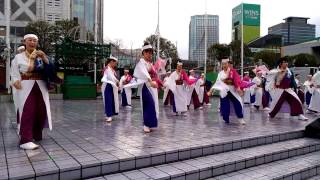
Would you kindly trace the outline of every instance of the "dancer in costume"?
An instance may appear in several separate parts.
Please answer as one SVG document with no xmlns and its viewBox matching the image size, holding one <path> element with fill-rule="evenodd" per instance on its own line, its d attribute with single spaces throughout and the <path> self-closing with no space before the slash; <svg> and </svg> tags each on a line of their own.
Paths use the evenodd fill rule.
<svg viewBox="0 0 320 180">
<path fill-rule="evenodd" d="M 24 38 L 25 51 L 22 52 L 16 55 L 11 65 L 11 77 L 12 85 L 15 89 L 16 96 L 15 101 L 18 110 L 17 115 L 20 139 L 20 148 L 30 150 L 40 147 L 32 141 L 42 141 L 42 132 L 43 128 L 48 127 L 51 131 L 52 127 L 51 114 L 48 89 L 50 81 L 53 82 L 57 82 L 61 81 L 56 75 L 54 68 L 43 51 L 39 50 L 35 50 L 38 44 L 38 37 L 33 34 L 26 34 Z"/>
<path fill-rule="evenodd" d="M 101 89 L 102 94 L 103 98 L 105 113 L 105 119 L 107 122 L 111 122 L 113 120 L 112 117 L 119 114 L 119 99 L 118 95 L 119 85 L 119 81 L 116 74 L 115 69 L 117 65 L 118 61 L 118 59 L 114 57 L 108 57 L 107 61 L 103 76 L 101 81 L 103 82 Z"/>
<path fill-rule="evenodd" d="M 310 104 L 308 108 L 309 111 L 320 113 L 320 67 L 317 73 L 313 75 L 312 80 L 313 87 L 314 87 L 312 95 L 310 102 Z"/>
<path fill-rule="evenodd" d="M 131 103 L 132 89 L 130 88 L 124 88 L 125 85 L 129 84 L 132 79 L 132 77 L 129 73 L 129 71 L 128 69 L 124 69 L 124 74 L 121 78 L 119 83 L 120 87 L 121 95 L 121 104 L 122 106 L 127 108 L 131 108 Z"/>
<path fill-rule="evenodd" d="M 308 107 L 310 104 L 311 99 L 313 91 L 312 76 L 313 75 L 309 75 L 308 74 L 307 79 L 304 83 L 304 85 L 303 83 L 305 90 L 304 88 L 306 104 Z"/>
<path fill-rule="evenodd" d="M 209 94 L 211 94 L 214 89 L 219 90 L 220 94 L 220 112 L 222 117 L 225 122 L 225 123 L 229 124 L 230 108 L 231 107 L 230 103 L 234 104 L 233 105 L 233 108 L 239 120 L 240 124 L 246 124 L 246 123 L 243 118 L 243 104 L 241 96 L 243 95 L 243 91 L 241 89 L 241 82 L 240 77 L 238 73 L 235 69 L 231 68 L 229 63 L 229 59 L 222 59 L 221 63 L 222 65 L 222 71 L 219 72 L 216 83 L 215 83 L 211 89 Z"/>
<path fill-rule="evenodd" d="M 278 68 L 274 74 L 273 82 L 271 82 L 272 86 L 271 90 L 273 95 L 272 96 L 271 113 L 270 111 L 269 116 L 273 119 L 276 115 L 281 109 L 284 103 L 286 102 L 289 104 L 290 108 L 290 112 L 291 116 L 299 116 L 300 121 L 301 120 L 309 120 L 304 115 L 302 104 L 299 98 L 295 92 L 296 86 L 293 73 L 291 71 L 288 67 L 288 64 L 286 59 L 284 58 L 280 58 Z"/>
<path fill-rule="evenodd" d="M 137 83 L 139 84 L 139 89 L 143 115 L 143 129 L 145 133 L 151 132 L 152 128 L 156 128 L 158 125 L 159 106 L 158 101 L 158 92 L 157 75 L 153 66 L 152 61 L 153 49 L 151 45 L 146 42 L 142 48 L 142 57 L 135 67 L 133 76 L 137 79 Z"/>
</svg>

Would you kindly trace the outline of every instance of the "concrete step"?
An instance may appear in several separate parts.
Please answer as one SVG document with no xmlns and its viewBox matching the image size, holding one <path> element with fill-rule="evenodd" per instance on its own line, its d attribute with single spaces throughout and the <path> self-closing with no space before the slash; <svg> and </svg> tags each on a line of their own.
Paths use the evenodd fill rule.
<svg viewBox="0 0 320 180">
<path fill-rule="evenodd" d="M 9 170 L 5 169 L 0 170 L 11 177 L 18 179 L 30 178 L 45 179 L 80 179 L 100 176 L 133 170 L 187 160 L 194 158 L 199 158 L 210 155 L 225 153 L 252 147 L 258 147 L 262 145 L 274 145 L 271 143 L 279 143 L 302 138 L 304 135 L 302 130 L 287 132 L 257 136 L 253 136 L 245 138 L 228 137 L 216 139 L 205 139 L 200 142 L 193 141 L 177 146 L 169 146 L 163 149 L 157 148 L 142 149 L 132 148 L 127 148 L 121 151 L 114 151 L 106 149 L 104 153 L 91 153 L 93 147 L 70 146 L 70 141 L 64 138 L 56 138 L 60 147 L 53 146 L 52 138 L 45 140 L 40 143 L 41 147 L 37 150 L 32 152 L 16 151 L 16 146 L 6 147 L 7 151 L 6 156 L 27 156 L 30 161 L 27 164 L 23 165 L 24 169 L 23 173 L 16 171 L 12 167 L 16 167 L 16 162 L 20 162 L 20 159 L 12 158 L 15 161 L 7 163 Z M 45 151 L 53 149 L 48 156 Z M 41 158 L 46 159 L 45 163 L 42 164 Z M 32 155 L 35 153 L 39 155 L 36 156 Z M 11 147 L 13 151 L 7 149 Z M 81 149 L 86 149 L 85 151 Z"/>
<path fill-rule="evenodd" d="M 224 175 L 208 179 L 209 180 L 232 180 L 236 179 L 257 180 L 267 180 L 271 179 L 278 180 L 299 180 L 303 179 L 316 180 L 320 180 L 320 151 L 314 152 L 299 156 L 266 164 L 238 171 L 233 173 L 229 173 Z"/>
<path fill-rule="evenodd" d="M 131 171 L 125 171 L 121 173 L 104 176 L 105 179 L 204 179 L 230 173 L 260 165 L 276 161 L 288 159 L 294 159 L 297 157 L 320 150 L 320 139 L 300 138 L 299 139 L 289 140 L 271 144 L 242 149 L 211 155 L 185 160 L 181 160 L 176 162 L 153 166 L 153 167 L 142 168 Z"/>
<path fill-rule="evenodd" d="M 318 170 L 317 173 L 318 175 L 312 177 L 307 179 L 308 180 L 320 180 L 320 170 L 316 169 Z"/>
</svg>

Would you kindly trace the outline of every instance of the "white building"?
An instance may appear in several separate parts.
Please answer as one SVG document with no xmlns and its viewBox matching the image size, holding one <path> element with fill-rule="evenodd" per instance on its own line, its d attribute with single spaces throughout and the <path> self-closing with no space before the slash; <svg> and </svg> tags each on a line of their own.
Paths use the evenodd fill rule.
<svg viewBox="0 0 320 180">
<path fill-rule="evenodd" d="M 37 0 L 37 19 L 40 20 L 44 20 L 51 23 L 64 19 L 70 19 L 71 11 L 71 7 L 70 0 Z"/>
</svg>

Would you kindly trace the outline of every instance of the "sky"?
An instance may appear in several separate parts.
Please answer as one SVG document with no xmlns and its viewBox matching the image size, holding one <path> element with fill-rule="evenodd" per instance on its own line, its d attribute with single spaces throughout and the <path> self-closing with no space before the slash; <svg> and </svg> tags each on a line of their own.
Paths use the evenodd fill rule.
<svg viewBox="0 0 320 180">
<path fill-rule="evenodd" d="M 320 0 L 245 0 L 247 1 L 239 0 L 160 0 L 160 32 L 161 36 L 169 40 L 173 43 L 177 45 L 180 58 L 184 59 L 188 59 L 189 25 L 191 16 L 205 13 L 219 16 L 219 39 L 220 43 L 230 43 L 231 39 L 231 31 L 232 9 L 241 3 L 261 4 L 261 23 L 260 32 L 261 36 L 266 35 L 268 31 L 268 27 L 275 25 L 282 22 L 284 18 L 291 16 L 310 17 L 309 23 L 316 24 L 316 37 L 320 36 L 320 12 L 319 14 Z M 155 33 L 157 25 L 157 10 L 158 0 L 104 0 L 104 40 L 121 41 L 122 48 L 141 48 L 144 39 L 150 35 Z"/>
</svg>

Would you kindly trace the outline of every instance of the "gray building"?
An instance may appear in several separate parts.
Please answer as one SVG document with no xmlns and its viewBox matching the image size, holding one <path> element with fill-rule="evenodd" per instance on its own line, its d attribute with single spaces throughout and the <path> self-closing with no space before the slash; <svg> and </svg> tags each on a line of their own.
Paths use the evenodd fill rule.
<svg viewBox="0 0 320 180">
<path fill-rule="evenodd" d="M 268 34 L 278 34 L 283 36 L 283 41 L 284 45 L 290 45 L 304 42 L 309 41 L 315 38 L 316 29 L 314 24 L 308 24 L 308 22 L 307 22 L 309 18 L 299 17 L 288 17 L 284 19 L 286 21 L 283 23 L 281 23 L 268 28 Z"/>
<path fill-rule="evenodd" d="M 10 40 L 15 50 L 21 42 L 22 38 L 25 33 L 25 28 L 29 22 L 37 20 L 44 20 L 48 22 L 53 23 L 56 21 L 64 19 L 76 19 L 81 26 L 82 24 L 86 31 L 94 35 L 94 26 L 97 25 L 98 27 L 98 42 L 103 42 L 103 0 L 22 0 L 0 0 L 0 38 L 5 39 L 6 25 L 6 17 L 5 12 L 6 2 L 10 1 L 11 14 L 10 23 Z M 95 23 L 95 13 L 96 9 L 98 13 L 97 23 Z M 95 4 L 97 1 L 97 5 Z"/>
<path fill-rule="evenodd" d="M 37 19 L 40 20 L 44 20 L 48 22 L 53 23 L 56 21 L 58 21 L 64 19 L 70 19 L 71 7 L 70 0 L 37 0 Z"/>
<path fill-rule="evenodd" d="M 10 39 L 12 44 L 18 44 L 22 41 L 22 37 L 25 33 L 25 27 L 30 21 L 38 19 L 37 18 L 37 0 L 27 0 L 23 1 L 19 0 L 10 0 L 11 17 L 10 28 Z M 1 0 L 0 3 L 0 38 L 5 39 L 6 35 L 6 14 L 5 10 L 7 6 L 6 3 L 10 1 L 8 0 Z"/>
<path fill-rule="evenodd" d="M 103 0 L 71 0 L 71 13 L 70 17 L 71 19 L 75 19 L 85 31 L 94 34 L 95 25 L 99 26 L 98 27 L 97 32 L 98 39 L 98 42 L 102 43 L 103 41 Z M 95 24 L 95 16 L 96 10 L 98 14 L 97 21 Z M 82 33 L 84 32 L 80 32 L 80 36 L 85 36 L 87 35 Z M 79 37 L 82 38 L 83 40 L 83 37 Z"/>
<path fill-rule="evenodd" d="M 198 62 L 198 66 L 202 66 L 204 65 L 205 55 L 205 50 L 206 52 L 205 45 L 205 15 L 196 15 L 191 17 L 191 20 L 189 26 L 189 60 Z M 219 16 L 217 15 L 207 15 L 207 47 L 211 47 L 209 46 L 213 44 L 219 43 Z"/>
<path fill-rule="evenodd" d="M 292 56 L 297 55 L 302 53 L 314 55 L 320 63 L 320 37 L 318 38 L 316 38 L 313 40 L 298 44 L 285 46 L 281 48 L 281 55 L 284 56 Z"/>
</svg>

